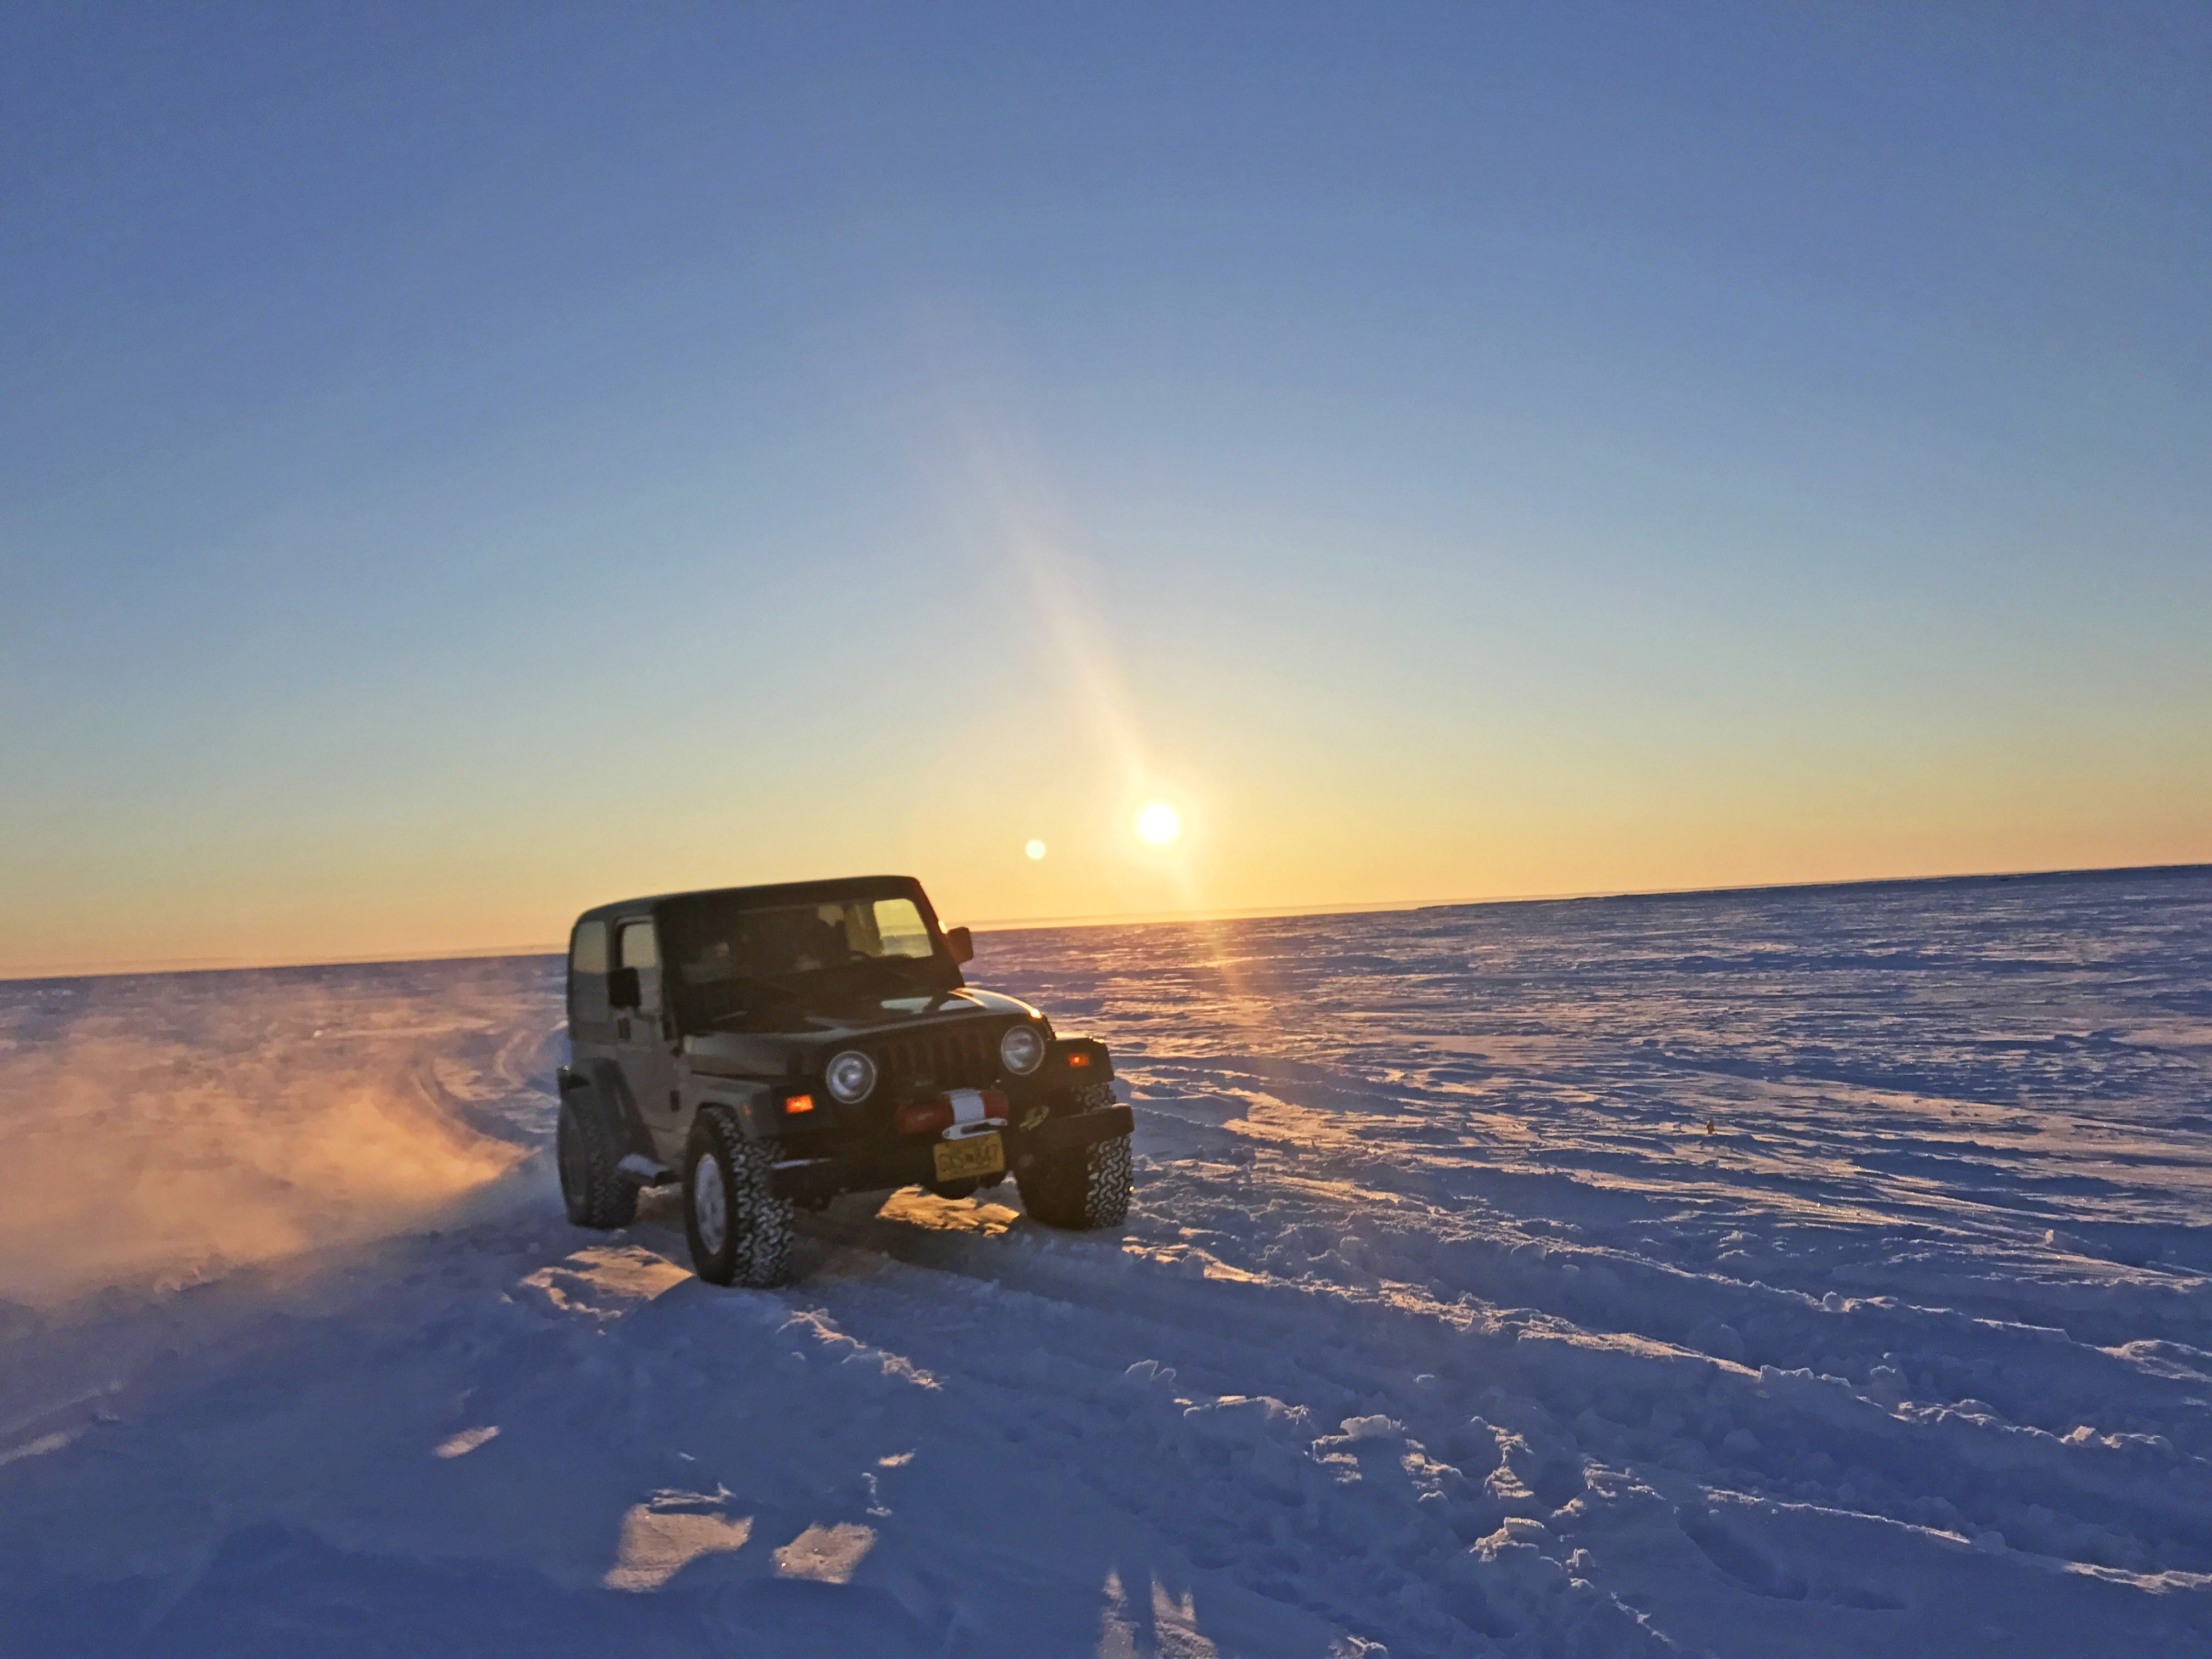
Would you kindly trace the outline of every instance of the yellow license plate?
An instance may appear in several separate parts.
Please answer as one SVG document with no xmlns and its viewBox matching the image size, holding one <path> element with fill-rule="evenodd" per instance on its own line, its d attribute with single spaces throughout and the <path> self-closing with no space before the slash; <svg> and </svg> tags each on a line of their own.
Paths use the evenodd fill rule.
<svg viewBox="0 0 2212 1659">
<path fill-rule="evenodd" d="M 1002 1138 L 993 1133 L 958 1140 L 940 1142 L 933 1148 L 936 1177 L 941 1182 L 1001 1172 L 1006 1169 Z"/>
</svg>

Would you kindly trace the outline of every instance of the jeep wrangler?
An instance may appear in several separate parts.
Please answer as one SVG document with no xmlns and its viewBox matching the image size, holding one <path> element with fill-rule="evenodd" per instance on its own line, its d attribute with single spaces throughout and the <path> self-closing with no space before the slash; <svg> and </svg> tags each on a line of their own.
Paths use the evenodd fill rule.
<svg viewBox="0 0 2212 1659">
<path fill-rule="evenodd" d="M 1077 1230 L 1117 1225 L 1126 1218 L 1132 1188 L 1131 1110 L 1115 1101 L 1108 1050 L 1092 1038 L 1059 1036 L 1042 1012 L 1011 997 L 967 987 L 960 968 L 974 955 L 967 928 L 942 929 L 921 884 L 908 877 L 874 877 L 684 893 L 599 906 L 576 921 L 568 952 L 567 1005 L 572 1063 L 560 1070 L 556 1165 L 568 1217 L 580 1226 L 612 1230 L 634 1220 L 641 1188 L 680 1182 L 690 1253 L 699 1276 L 713 1283 L 764 1286 L 784 1281 L 792 1267 L 795 1207 L 822 1208 L 836 1194 L 917 1185 L 956 1198 L 1014 1176 L 1026 1212 L 1043 1224 Z"/>
</svg>

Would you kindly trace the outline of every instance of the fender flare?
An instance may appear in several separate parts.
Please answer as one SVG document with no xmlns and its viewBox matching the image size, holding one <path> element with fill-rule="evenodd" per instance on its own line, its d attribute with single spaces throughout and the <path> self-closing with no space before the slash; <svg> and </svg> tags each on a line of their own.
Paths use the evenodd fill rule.
<svg viewBox="0 0 2212 1659">
<path fill-rule="evenodd" d="M 766 1084 L 716 1078 L 700 1079 L 693 1087 L 693 1122 L 696 1130 L 698 1110 L 710 1105 L 723 1107 L 734 1115 L 745 1139 L 752 1143 L 775 1140 L 782 1124 L 775 1109 L 775 1092 Z"/>
<path fill-rule="evenodd" d="M 1048 1046 L 1047 1068 L 1056 1073 L 1059 1080 L 1068 1085 L 1099 1082 L 1110 1082 L 1116 1077 L 1107 1045 L 1100 1040 L 1085 1036 L 1054 1036 Z"/>
<path fill-rule="evenodd" d="M 595 1112 L 629 1150 L 658 1162 L 653 1144 L 618 1066 L 611 1060 L 599 1059 L 586 1062 L 581 1068 L 562 1067 L 558 1081 L 563 1101 L 574 1096 L 580 1110 Z"/>
</svg>

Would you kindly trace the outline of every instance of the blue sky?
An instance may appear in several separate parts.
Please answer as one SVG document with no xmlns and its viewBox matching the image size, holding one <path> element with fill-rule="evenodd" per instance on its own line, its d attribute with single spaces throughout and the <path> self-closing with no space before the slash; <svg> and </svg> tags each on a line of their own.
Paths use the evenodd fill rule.
<svg viewBox="0 0 2212 1659">
<path fill-rule="evenodd" d="M 2212 19 L 2199 8 L 1203 7 L 28 7 L 0 17 L 0 696 L 3 966 L 447 950 L 552 939 L 579 907 L 638 889 L 894 867 L 922 874 L 949 912 L 994 920 L 2212 858 Z M 1130 803 L 1172 798 L 1193 829 L 1171 859 L 1132 847 Z"/>
</svg>

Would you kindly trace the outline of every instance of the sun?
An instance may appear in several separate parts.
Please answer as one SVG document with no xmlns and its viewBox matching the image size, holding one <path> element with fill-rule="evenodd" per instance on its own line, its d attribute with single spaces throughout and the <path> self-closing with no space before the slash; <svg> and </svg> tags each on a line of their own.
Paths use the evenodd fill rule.
<svg viewBox="0 0 2212 1659">
<path fill-rule="evenodd" d="M 1140 838 L 1153 846 L 1164 847 L 1175 842 L 1182 831 L 1181 814 L 1171 805 L 1163 801 L 1153 801 L 1145 805 L 1137 816 L 1135 828 Z"/>
</svg>

